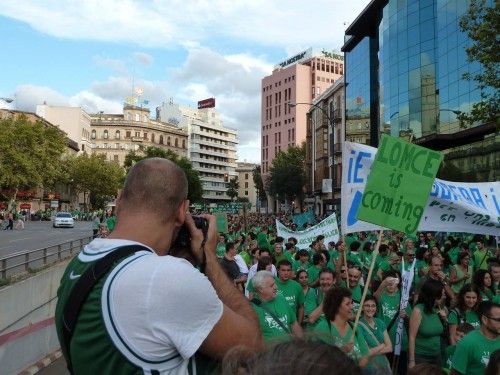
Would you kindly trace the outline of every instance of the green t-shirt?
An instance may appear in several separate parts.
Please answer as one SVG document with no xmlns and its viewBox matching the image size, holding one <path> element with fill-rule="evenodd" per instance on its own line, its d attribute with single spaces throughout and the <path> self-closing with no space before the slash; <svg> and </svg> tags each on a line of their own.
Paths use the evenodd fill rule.
<svg viewBox="0 0 500 375">
<path fill-rule="evenodd" d="M 296 273 L 300 270 L 305 270 L 307 271 L 311 265 L 309 262 L 303 263 L 300 262 L 300 261 L 296 261 L 292 263 L 292 270 Z"/>
<path fill-rule="evenodd" d="M 352 293 L 353 309 L 353 314 L 356 315 L 358 310 L 359 309 L 363 291 L 362 287 L 358 284 L 357 286 L 353 288 L 348 288 L 350 289 Z"/>
<path fill-rule="evenodd" d="M 285 282 L 283 282 L 278 278 L 276 276 L 275 281 L 278 289 L 277 294 L 283 296 L 294 315 L 297 317 L 297 309 L 299 306 L 304 304 L 304 295 L 303 290 L 300 284 L 293 280 L 288 280 Z"/>
<path fill-rule="evenodd" d="M 113 214 L 113 216 L 109 217 L 106 222 L 107 227 L 110 233 L 113 231 L 116 225 L 116 218 Z"/>
<path fill-rule="evenodd" d="M 378 317 L 382 319 L 387 328 L 394 317 L 399 312 L 401 293 L 399 290 L 393 295 L 389 295 L 385 290 L 381 295 L 378 303 L 377 308 Z M 397 319 L 388 331 L 393 347 L 396 343 Z M 408 333 L 406 327 L 403 331 L 403 335 L 401 343 L 401 351 L 408 351 Z M 411 315 L 411 308 L 409 303 L 405 310 L 408 317 Z"/>
<path fill-rule="evenodd" d="M 320 291 L 315 288 L 309 287 L 307 292 L 304 297 L 304 315 L 305 317 L 309 316 L 310 313 L 316 309 L 320 302 L 321 297 L 319 292 Z"/>
<path fill-rule="evenodd" d="M 252 306 L 258 317 L 261 330 L 265 341 L 278 340 L 286 340 L 289 333 L 284 330 L 280 325 L 262 306 L 267 307 L 289 330 L 291 326 L 296 320 L 296 316 L 292 312 L 284 298 L 278 294 L 274 300 L 267 302 L 262 302 L 261 306 L 256 306 L 253 302 Z"/>
<path fill-rule="evenodd" d="M 347 255 L 347 261 L 350 262 L 351 262 L 359 266 L 360 268 L 362 265 L 362 264 L 359 252 L 354 252 L 350 251 L 349 252 Z"/>
<path fill-rule="evenodd" d="M 351 341 L 352 333 L 352 329 L 350 325 L 348 325 L 345 336 L 341 336 L 333 323 L 330 323 L 325 319 L 318 322 L 314 329 L 318 339 L 328 344 L 336 346 L 340 348 L 347 344 Z M 358 330 L 355 337 L 353 350 L 347 355 L 355 360 L 367 355 L 369 348 L 360 330 Z"/>
<path fill-rule="evenodd" d="M 462 374 L 473 375 L 479 375 L 484 374 L 485 368 L 487 367 L 491 353 L 500 349 L 500 339 L 492 340 L 485 337 L 480 330 L 474 330 L 461 339 L 456 346 L 455 352 L 452 358 L 452 368 Z"/>
<path fill-rule="evenodd" d="M 371 262 L 373 258 L 373 253 L 371 252 L 367 252 L 362 250 L 360 253 L 360 259 L 362 266 L 363 271 L 365 276 L 371 265 Z"/>
<path fill-rule="evenodd" d="M 216 256 L 219 258 L 223 258 L 225 254 L 226 248 L 226 244 L 224 243 L 219 243 L 221 242 L 217 243 L 216 252 Z"/>
<path fill-rule="evenodd" d="M 477 250 L 473 253 L 473 258 L 476 270 L 479 269 L 487 270 L 488 268 L 488 264 L 487 260 L 492 256 L 491 252 L 487 249 L 483 247 L 483 251 Z"/>
<path fill-rule="evenodd" d="M 321 271 L 319 268 L 313 265 L 314 266 L 310 266 L 307 270 L 309 282 L 311 284 L 318 280 L 320 271 Z"/>
<path fill-rule="evenodd" d="M 443 370 L 447 373 L 449 374 L 451 370 L 452 366 L 452 360 L 454 353 L 456 349 L 456 345 L 449 345 L 445 350 L 445 356 L 443 359 Z"/>
<path fill-rule="evenodd" d="M 359 326 L 365 340 L 367 344 L 369 349 L 373 348 L 383 343 L 384 343 L 384 333 L 387 328 L 385 324 L 382 320 L 378 318 L 374 318 L 374 327 L 371 327 L 365 319 L 361 317 Z M 382 373 L 383 370 L 390 370 L 388 364 L 387 358 L 383 355 L 376 355 L 371 357 L 368 364 L 368 368 L 381 370 L 377 373 Z"/>
<path fill-rule="evenodd" d="M 421 321 L 418 330 L 415 342 L 415 354 L 430 356 L 435 356 L 441 353 L 441 335 L 443 332 L 444 327 L 436 311 L 429 314 L 425 312 L 423 304 L 419 304 L 414 308 L 418 308 L 421 312 Z"/>
<path fill-rule="evenodd" d="M 464 322 L 470 323 L 475 329 L 479 329 L 480 327 L 480 321 L 478 316 L 476 312 L 469 310 L 465 311 L 465 315 L 456 308 L 451 310 L 448 316 L 448 324 L 453 325 L 457 325 Z M 464 320 L 465 317 L 465 322 Z"/>
</svg>

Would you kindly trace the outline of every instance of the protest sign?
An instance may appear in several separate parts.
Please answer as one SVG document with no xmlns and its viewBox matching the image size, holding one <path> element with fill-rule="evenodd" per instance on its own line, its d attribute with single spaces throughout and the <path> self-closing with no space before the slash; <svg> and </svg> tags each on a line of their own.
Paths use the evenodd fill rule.
<svg viewBox="0 0 500 375">
<path fill-rule="evenodd" d="M 336 215 L 332 214 L 316 225 L 302 231 L 294 231 L 288 228 L 276 219 L 277 235 L 284 238 L 285 240 L 291 237 L 295 237 L 298 241 L 296 246 L 300 249 L 307 249 L 313 240 L 314 241 L 318 235 L 324 235 L 325 237 L 324 243 L 332 242 L 337 242 L 339 239 L 339 233 Z"/>
<path fill-rule="evenodd" d="M 443 157 L 441 153 L 383 134 L 381 138 L 381 143 L 374 160 L 361 201 L 357 216 L 358 219 L 376 224 L 410 234 L 415 233 L 424 211 L 424 207 L 432 187 L 433 182 Z"/>
<path fill-rule="evenodd" d="M 451 182 L 436 178 L 431 189 L 418 229 L 424 231 L 460 232 L 497 235 L 500 230 L 500 181 L 479 183 Z M 366 184 L 367 177 L 370 171 L 377 149 L 369 146 L 345 141 L 343 154 L 342 199 L 342 210 L 341 225 L 343 234 L 356 232 L 376 230 L 380 227 L 356 218 L 357 213 Z"/>
<path fill-rule="evenodd" d="M 416 263 L 416 259 L 414 259 L 412 264 L 409 269 L 405 271 L 405 267 L 404 258 L 402 258 L 402 287 L 401 296 L 400 307 L 399 311 L 404 311 L 407 307 L 409 299 L 409 295 L 414 276 L 414 271 Z M 395 355 L 400 355 L 403 334 L 404 324 L 404 318 L 399 317 L 397 321 L 397 327 L 395 341 L 395 346 L 394 351 Z"/>
</svg>

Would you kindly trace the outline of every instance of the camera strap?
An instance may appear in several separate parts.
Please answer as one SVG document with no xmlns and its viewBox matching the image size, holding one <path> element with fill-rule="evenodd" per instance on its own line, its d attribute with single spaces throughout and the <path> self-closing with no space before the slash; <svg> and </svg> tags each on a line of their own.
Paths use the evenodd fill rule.
<svg viewBox="0 0 500 375">
<path fill-rule="evenodd" d="M 93 288 L 102 277 L 107 274 L 113 265 L 129 255 L 139 251 L 152 251 L 148 248 L 140 245 L 130 245 L 116 248 L 107 255 L 97 261 L 83 273 L 72 289 L 69 296 L 63 312 L 63 326 L 62 324 L 63 345 L 66 353 L 67 367 L 70 373 L 73 374 L 73 371 L 70 358 L 70 345 L 79 314 L 83 305 Z"/>
</svg>

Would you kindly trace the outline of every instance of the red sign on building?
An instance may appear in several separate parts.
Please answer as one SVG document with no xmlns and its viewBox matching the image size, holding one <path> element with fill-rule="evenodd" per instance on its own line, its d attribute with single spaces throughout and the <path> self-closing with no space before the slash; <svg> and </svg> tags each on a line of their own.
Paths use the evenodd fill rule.
<svg viewBox="0 0 500 375">
<path fill-rule="evenodd" d="M 215 106 L 215 98 L 209 98 L 199 101 L 198 102 L 198 109 L 209 108 L 214 108 Z"/>
<path fill-rule="evenodd" d="M 21 203 L 20 205 L 20 209 L 31 209 L 31 204 L 27 203 Z"/>
</svg>

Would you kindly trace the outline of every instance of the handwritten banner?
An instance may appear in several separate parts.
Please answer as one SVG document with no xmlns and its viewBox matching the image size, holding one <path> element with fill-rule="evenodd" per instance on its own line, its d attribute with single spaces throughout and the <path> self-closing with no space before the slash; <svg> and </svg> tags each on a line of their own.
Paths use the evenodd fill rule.
<svg viewBox="0 0 500 375">
<path fill-rule="evenodd" d="M 339 239 L 339 233 L 337 220 L 335 214 L 332 214 L 316 225 L 302 231 L 294 231 L 288 228 L 276 219 L 277 235 L 284 238 L 285 240 L 291 237 L 295 237 L 297 240 L 297 248 L 302 249 L 307 249 L 310 245 L 312 241 L 316 240 L 317 236 L 321 235 L 325 236 L 324 244 L 327 244 L 332 241 L 336 243 Z"/>
<path fill-rule="evenodd" d="M 458 232 L 499 235 L 500 231 L 500 181 L 475 183 L 450 182 L 436 178 L 433 184 L 418 227 L 419 231 L 431 231 Z M 377 149 L 369 146 L 345 141 L 344 143 L 341 199 L 342 209 L 341 226 L 343 234 L 364 231 L 379 230 L 380 226 L 368 223 L 357 219 L 357 212 L 361 202 L 366 183 Z"/>
</svg>

